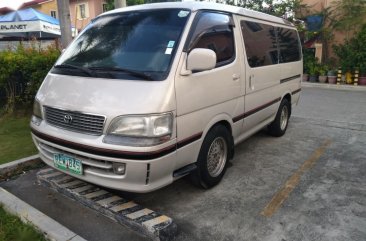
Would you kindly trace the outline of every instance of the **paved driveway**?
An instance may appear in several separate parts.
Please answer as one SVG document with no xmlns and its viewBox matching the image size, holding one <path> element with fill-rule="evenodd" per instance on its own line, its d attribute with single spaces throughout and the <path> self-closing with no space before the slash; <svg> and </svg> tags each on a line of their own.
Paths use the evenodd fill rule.
<svg viewBox="0 0 366 241">
<path fill-rule="evenodd" d="M 355 92 L 305 88 L 302 93 L 302 97 L 298 107 L 294 112 L 286 135 L 280 138 L 268 137 L 264 131 L 259 133 L 237 146 L 235 157 L 221 184 L 210 190 L 200 190 L 192 187 L 188 181 L 181 180 L 163 189 L 149 194 L 137 195 L 133 198 L 141 204 L 157 209 L 174 218 L 180 229 L 178 240 L 315 240 L 344 241 L 366 240 L 366 92 Z M 276 207 L 282 200 L 282 206 Z"/>
<path fill-rule="evenodd" d="M 366 241 L 366 92 L 344 91 L 308 88 L 304 88 L 298 108 L 294 110 L 286 136 L 279 138 L 270 137 L 263 130 L 236 147 L 236 154 L 222 182 L 213 189 L 205 190 L 195 188 L 186 179 L 182 179 L 160 190 L 147 194 L 121 193 L 125 196 L 148 208 L 158 211 L 173 218 L 178 225 L 179 230 L 176 240 L 182 241 L 203 240 L 256 240 L 303 241 L 307 240 L 338 241 Z M 142 239 L 114 223 L 110 224 L 98 214 L 89 214 L 88 210 L 74 204 L 70 201 L 49 190 L 38 191 L 43 188 L 34 184 L 34 171 L 16 180 L 1 185 L 27 200 L 61 223 L 89 240 L 138 240 Z M 83 222 L 79 228 L 77 216 L 90 223 Z M 35 197 L 34 192 L 48 194 L 45 196 Z M 61 209 L 66 207 L 70 211 L 65 214 Z"/>
</svg>

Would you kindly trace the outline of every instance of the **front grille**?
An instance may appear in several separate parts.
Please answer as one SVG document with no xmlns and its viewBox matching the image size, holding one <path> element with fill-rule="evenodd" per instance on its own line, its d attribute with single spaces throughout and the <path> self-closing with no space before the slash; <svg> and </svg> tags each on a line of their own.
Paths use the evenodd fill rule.
<svg viewBox="0 0 366 241">
<path fill-rule="evenodd" d="M 55 108 L 44 106 L 45 114 L 45 118 L 47 122 L 51 125 L 59 127 L 65 129 L 86 134 L 96 135 L 100 135 L 103 133 L 103 129 L 105 120 L 105 117 L 96 115 L 87 114 L 71 111 L 63 110 Z"/>
</svg>

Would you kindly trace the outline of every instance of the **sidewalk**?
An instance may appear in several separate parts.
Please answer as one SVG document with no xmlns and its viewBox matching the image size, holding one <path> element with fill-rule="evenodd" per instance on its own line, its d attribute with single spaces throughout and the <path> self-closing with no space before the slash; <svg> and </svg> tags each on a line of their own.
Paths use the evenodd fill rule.
<svg viewBox="0 0 366 241">
<path fill-rule="evenodd" d="M 302 82 L 301 85 L 303 87 L 315 88 L 332 89 L 341 90 L 360 91 L 366 91 L 366 86 L 362 85 L 364 86 L 358 85 L 359 86 L 340 84 L 342 85 L 323 83 L 306 82 Z"/>
</svg>

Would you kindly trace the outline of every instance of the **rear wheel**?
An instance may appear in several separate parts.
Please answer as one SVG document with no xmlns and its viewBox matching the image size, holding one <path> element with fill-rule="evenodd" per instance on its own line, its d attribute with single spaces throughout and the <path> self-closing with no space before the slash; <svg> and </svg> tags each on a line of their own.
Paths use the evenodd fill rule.
<svg viewBox="0 0 366 241">
<path fill-rule="evenodd" d="M 212 128 L 208 133 L 205 138 L 202 145 L 197 162 L 197 169 L 191 173 L 191 178 L 194 183 L 195 184 L 204 188 L 209 188 L 214 186 L 220 182 L 226 170 L 227 164 L 230 157 L 232 156 L 230 152 L 232 151 L 232 137 L 229 131 L 225 127 L 221 125 L 217 125 Z"/>
<path fill-rule="evenodd" d="M 277 137 L 284 135 L 287 129 L 289 119 L 291 111 L 289 102 L 287 99 L 283 99 L 281 102 L 279 109 L 276 115 L 275 119 L 268 127 L 268 131 L 270 135 Z"/>
</svg>

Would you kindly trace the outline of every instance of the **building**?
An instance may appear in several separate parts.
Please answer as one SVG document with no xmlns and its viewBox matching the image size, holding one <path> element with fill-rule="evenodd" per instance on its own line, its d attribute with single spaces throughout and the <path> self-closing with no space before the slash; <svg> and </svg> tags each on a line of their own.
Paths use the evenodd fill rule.
<svg viewBox="0 0 366 241">
<path fill-rule="evenodd" d="M 332 46 L 336 44 L 336 45 L 344 43 L 346 39 L 347 33 L 350 38 L 354 33 L 353 31 L 337 31 L 333 29 L 331 30 L 332 35 L 331 39 L 326 42 L 321 40 L 320 38 L 316 38 L 310 39 L 311 43 L 305 43 L 305 46 L 315 48 L 315 53 L 316 57 L 323 62 L 324 60 L 324 55 L 329 59 L 335 57 Z M 339 0 L 302 0 L 302 4 L 306 4 L 308 8 L 304 11 L 296 14 L 296 17 L 303 19 L 309 24 L 310 23 L 309 18 L 313 17 L 313 19 L 317 15 L 322 18 L 322 14 L 327 9 L 332 11 Z M 321 26 L 329 26 L 331 20 L 325 20 L 327 21 L 322 21 Z M 312 31 L 315 33 L 317 31 Z"/>
<path fill-rule="evenodd" d="M 107 7 L 107 3 L 103 0 L 70 0 L 70 9 L 71 21 L 72 25 L 76 27 L 79 31 L 83 29 L 91 20 L 100 14 L 106 11 Z M 19 9 L 30 8 L 34 8 L 34 9 L 51 16 L 55 18 L 58 18 L 57 0 L 32 0 L 21 5 Z M 5 8 L 0 8 L 0 15 L 5 14 L 14 10 L 7 7 L 3 7 Z"/>
<path fill-rule="evenodd" d="M 106 11 L 106 9 L 107 3 L 103 0 L 70 0 L 70 8 L 71 22 L 73 26 L 74 26 L 80 31 L 94 18 L 100 14 Z"/>
<path fill-rule="evenodd" d="M 32 0 L 22 4 L 19 8 L 20 9 L 28 8 L 32 8 L 43 13 L 53 17 L 58 18 L 57 5 L 57 0 Z M 3 15 L 12 11 L 14 11 L 14 10 L 8 7 L 2 7 L 4 8 L 0 8 L 0 15 Z"/>
<path fill-rule="evenodd" d="M 22 8 L 32 8 L 50 16 L 55 17 L 53 18 L 58 18 L 57 0 L 35 0 L 33 1 L 28 2 L 24 4 L 23 4 Z"/>
</svg>

